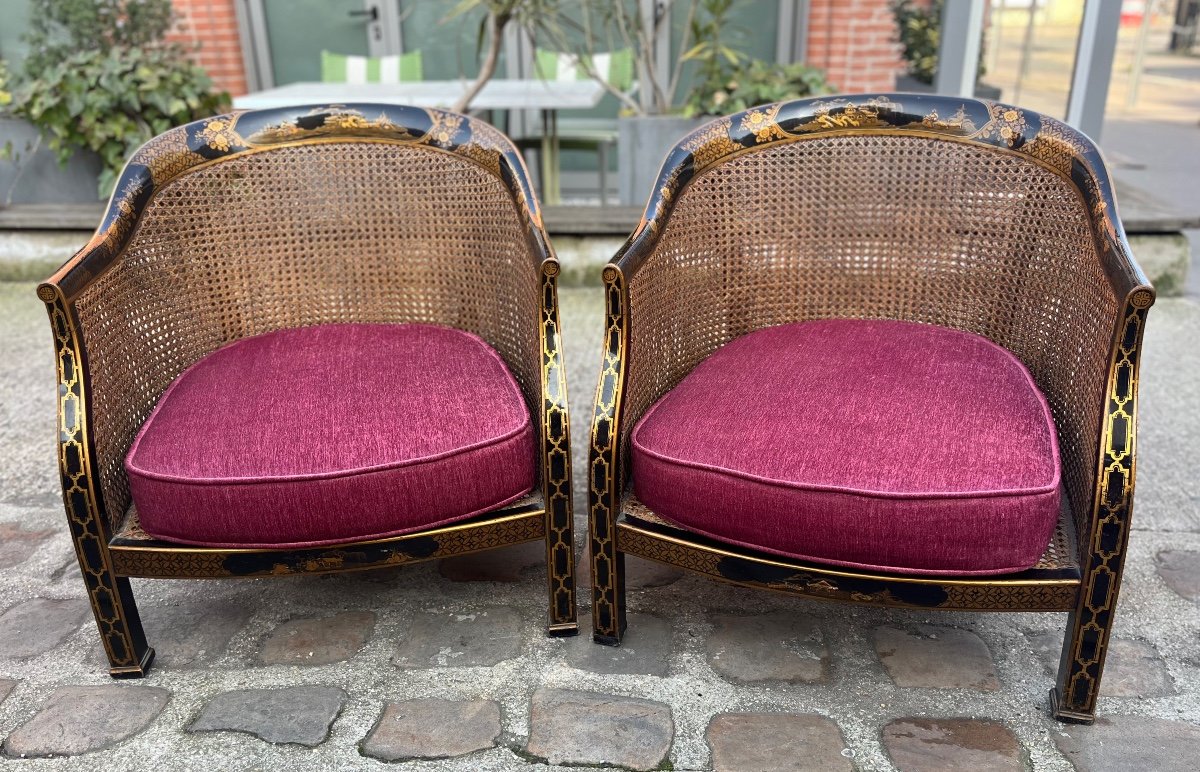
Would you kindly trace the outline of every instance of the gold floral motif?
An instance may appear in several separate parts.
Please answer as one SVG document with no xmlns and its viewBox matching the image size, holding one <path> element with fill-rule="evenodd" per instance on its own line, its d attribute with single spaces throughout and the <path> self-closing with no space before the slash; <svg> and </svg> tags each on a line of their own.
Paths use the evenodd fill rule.
<svg viewBox="0 0 1200 772">
<path fill-rule="evenodd" d="M 762 143 L 778 139 L 782 139 L 786 136 L 777 123 L 777 117 L 782 104 L 769 105 L 765 110 L 753 109 L 747 111 L 743 116 L 741 122 L 741 128 L 754 134 L 757 142 Z"/>
<path fill-rule="evenodd" d="M 200 138 L 212 149 L 221 152 L 228 152 L 234 147 L 245 147 L 246 143 L 235 130 L 237 115 L 216 118 L 207 122 L 200 134 Z"/>
<path fill-rule="evenodd" d="M 741 147 L 729 137 L 729 131 L 732 125 L 732 119 L 725 118 L 714 122 L 686 139 L 683 144 L 683 148 L 693 156 L 693 167 L 697 173 L 729 154 L 735 151 Z"/>
<path fill-rule="evenodd" d="M 681 167 L 677 166 L 670 171 L 667 178 L 658 190 L 658 198 L 655 204 L 654 213 L 650 221 L 651 228 L 656 230 L 659 226 L 666 211 L 673 199 L 675 190 L 677 186 Z"/>
<path fill-rule="evenodd" d="M 1017 142 L 1023 138 L 1028 127 L 1022 112 L 1010 106 L 991 102 L 989 106 L 990 119 L 978 135 L 982 137 L 997 137 L 1004 140 L 1009 147 L 1013 147 Z"/>
<path fill-rule="evenodd" d="M 500 132 L 486 123 L 471 121 L 471 138 L 469 142 L 459 148 L 459 152 L 476 162 L 498 177 L 501 172 L 501 158 L 508 144 Z"/>
<path fill-rule="evenodd" d="M 1033 157 L 1046 163 L 1063 174 L 1070 174 L 1073 163 L 1076 158 L 1082 158 L 1087 152 L 1082 138 L 1076 130 L 1056 120 L 1042 116 L 1038 133 L 1033 139 L 1022 146 L 1022 151 Z"/>
<path fill-rule="evenodd" d="M 1151 291 L 1142 289 L 1134 293 L 1131 299 L 1131 304 L 1136 308 L 1142 309 L 1147 308 L 1153 303 L 1154 297 Z"/>
<path fill-rule="evenodd" d="M 437 111 L 429 111 L 433 121 L 429 136 L 433 143 L 443 147 L 449 147 L 453 144 L 452 139 L 459 129 L 464 118 L 459 115 Z"/>
<path fill-rule="evenodd" d="M 144 180 L 136 177 L 126 182 L 123 188 L 114 197 L 113 201 L 117 210 L 116 216 L 108 226 L 88 243 L 90 247 L 99 236 L 101 245 L 111 254 L 119 250 L 133 229 L 137 216 L 135 203 L 142 194 Z"/>
</svg>

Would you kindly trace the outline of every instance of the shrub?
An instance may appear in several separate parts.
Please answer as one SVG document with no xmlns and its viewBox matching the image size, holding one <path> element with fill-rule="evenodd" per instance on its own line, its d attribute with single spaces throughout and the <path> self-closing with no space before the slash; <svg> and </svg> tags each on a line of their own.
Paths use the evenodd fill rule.
<svg viewBox="0 0 1200 772">
<path fill-rule="evenodd" d="M 106 197 L 111 191 L 127 158 L 144 142 L 171 127 L 223 111 L 229 102 L 226 93 L 214 93 L 212 83 L 203 69 L 188 60 L 184 48 L 163 39 L 173 20 L 170 0 L 34 0 L 33 25 L 27 38 L 31 51 L 13 91 L 13 112 L 37 126 L 49 147 L 63 165 L 79 149 L 95 151 L 105 165 L 99 181 L 99 196 Z"/>
<path fill-rule="evenodd" d="M 693 90 L 684 108 L 688 116 L 721 115 L 741 111 L 757 105 L 828 93 L 834 91 L 825 78 L 823 70 L 800 63 L 782 64 L 760 60 L 749 60 L 731 68 L 724 83 L 709 84 L 708 88 Z"/>
</svg>

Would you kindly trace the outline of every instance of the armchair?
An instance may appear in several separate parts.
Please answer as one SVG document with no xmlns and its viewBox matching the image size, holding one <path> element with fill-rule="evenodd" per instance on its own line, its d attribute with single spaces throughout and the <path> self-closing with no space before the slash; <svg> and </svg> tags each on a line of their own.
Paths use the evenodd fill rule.
<svg viewBox="0 0 1200 772">
<path fill-rule="evenodd" d="M 638 555 L 736 584 L 827 600 L 927 609 L 1070 612 L 1060 668 L 1050 701 L 1059 720 L 1091 723 L 1120 584 L 1134 493 L 1136 404 L 1141 337 L 1154 292 L 1129 252 L 1102 157 L 1086 137 L 1054 119 L 1015 107 L 970 99 L 900 94 L 806 100 L 763 106 L 711 122 L 682 140 L 669 154 L 637 228 L 604 271 L 607 327 L 589 451 L 589 504 L 595 641 L 618 646 L 626 626 L 624 554 Z M 1021 413 L 986 415 L 997 452 L 974 449 L 967 425 L 928 438 L 923 431 L 945 389 L 921 390 L 907 381 L 932 362 L 919 385 L 955 385 L 954 372 L 979 370 L 986 360 L 992 376 L 1025 385 Z M 1029 514 L 1005 491 L 986 487 L 962 498 L 953 489 L 956 457 L 1009 460 L 1028 451 L 1040 419 L 1044 467 L 1029 497 L 1038 522 L 998 519 Z M 830 479 L 871 478 L 877 470 L 856 468 L 862 458 L 887 459 L 898 487 L 879 493 L 815 483 L 799 492 L 750 468 L 782 447 L 800 461 L 801 478 L 828 456 L 845 464 L 826 471 Z M 754 424 L 738 400 L 764 382 L 788 385 L 788 400 Z M 647 445 L 671 433 L 670 420 L 687 421 L 667 442 L 692 465 L 669 478 Z M 870 430 L 874 424 L 899 427 L 892 438 L 875 436 L 875 457 L 821 442 Z M 912 403 L 845 407 L 869 382 L 911 394 Z M 897 373 L 862 364 L 868 353 L 910 352 Z M 963 530 L 959 516 L 973 517 L 988 530 L 955 538 L 937 524 Z M 843 359 L 866 368 L 857 382 L 837 375 Z M 968 397 L 957 406 L 971 419 L 991 408 Z M 833 432 L 807 413 L 846 417 Z M 1021 564 L 1004 562 L 1000 547 L 1025 555 Z M 911 346 L 945 335 L 943 349 Z M 984 479 L 1001 474 L 991 462 L 978 469 Z M 1034 474 L 1023 461 L 1010 464 L 1015 475 Z M 890 564 L 861 557 L 888 553 Z M 795 345 L 784 352 L 770 335 Z M 734 433 L 714 451 L 723 430 Z"/>
<path fill-rule="evenodd" d="M 543 539 L 547 549 L 550 634 L 576 633 L 566 389 L 557 307 L 558 270 L 523 163 L 508 139 L 488 124 L 439 110 L 364 104 L 236 112 L 170 130 L 143 146 L 128 162 L 96 236 L 37 290 L 51 320 L 59 377 L 59 458 L 68 523 L 113 677 L 142 677 L 152 660 L 128 578 L 211 578 L 283 576 L 388 567 Z M 478 434 L 502 420 L 486 414 L 500 404 L 514 428 L 497 443 Z M 478 357 L 479 368 L 454 358 L 441 367 L 437 355 Z M 453 411 L 464 405 L 477 409 L 469 422 Z M 267 394 L 269 404 L 244 404 Z"/>
</svg>

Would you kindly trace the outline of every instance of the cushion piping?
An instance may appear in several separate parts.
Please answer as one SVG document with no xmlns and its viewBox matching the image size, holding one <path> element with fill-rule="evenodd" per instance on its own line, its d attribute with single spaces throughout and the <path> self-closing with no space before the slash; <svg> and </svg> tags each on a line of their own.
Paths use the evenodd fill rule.
<svg viewBox="0 0 1200 772">
<path fill-rule="evenodd" d="M 270 543 L 264 542 L 249 543 L 241 542 L 218 542 L 202 541 L 174 536 L 163 536 L 147 531 L 154 538 L 175 543 L 223 549 L 269 550 L 287 550 L 338 545 L 351 545 L 363 542 L 383 540 L 408 534 L 420 533 L 446 526 L 495 510 L 519 500 L 536 487 L 535 485 L 488 506 L 460 515 L 418 526 L 341 539 L 329 539 L 309 541 Z"/>
<path fill-rule="evenodd" d="M 187 368 L 173 381 L 159 398 L 150 415 L 139 430 L 126 456 L 125 466 L 126 472 L 161 481 L 195 486 L 214 485 L 242 485 L 271 484 L 289 481 L 309 481 L 327 479 L 337 479 L 429 463 L 475 450 L 500 444 L 521 434 L 533 425 L 527 408 L 524 412 L 524 420 L 511 431 L 493 438 L 434 454 L 411 459 L 351 469 L 276 476 L 222 477 L 195 478 L 150 471 L 138 466 L 135 460 L 141 439 L 174 389 L 195 368 L 199 366 L 215 353 L 229 350 L 244 343 L 279 331 L 275 330 L 235 341 L 201 358 Z M 484 351 L 495 360 L 505 374 L 509 374 L 507 366 L 497 352 L 480 337 L 472 333 L 454 328 L 418 323 L 406 323 L 405 326 L 430 328 L 455 332 L 480 344 Z M 521 405 L 525 405 L 525 396 L 516 386 L 511 375 L 506 380 Z"/>
<path fill-rule="evenodd" d="M 670 390 L 648 409 L 633 430 L 630 441 L 640 452 L 666 463 L 744 479 L 753 482 L 798 490 L 844 493 L 870 498 L 912 500 L 935 498 L 974 498 L 1013 497 L 1052 492 L 1061 486 L 1061 463 L 1056 425 L 1048 404 L 1024 363 L 1013 354 L 985 337 L 963 330 L 953 331 L 979 338 L 1008 358 L 1024 377 L 1029 389 L 1040 405 L 1049 429 L 1050 449 L 1053 460 L 1053 473 L 1050 483 L 1034 488 L 1016 488 L 985 491 L 901 492 L 874 491 L 846 486 L 823 485 L 774 479 L 715 465 L 677 459 L 646 448 L 639 440 L 640 429 L 655 411 L 671 395 Z M 905 324 L 926 327 L 917 323 L 895 320 Z"/>
<path fill-rule="evenodd" d="M 882 566 L 878 564 L 867 564 L 829 558 L 819 558 L 791 553 L 716 534 L 688 525 L 683 525 L 655 510 L 657 515 L 681 530 L 701 535 L 717 541 L 794 560 L 818 564 L 825 564 L 854 569 L 872 574 L 893 574 L 943 576 L 976 576 L 1010 574 L 1027 570 L 1036 565 L 1037 560 L 1032 564 L 1022 564 L 1014 567 L 979 569 L 925 569 L 919 568 Z"/>
</svg>

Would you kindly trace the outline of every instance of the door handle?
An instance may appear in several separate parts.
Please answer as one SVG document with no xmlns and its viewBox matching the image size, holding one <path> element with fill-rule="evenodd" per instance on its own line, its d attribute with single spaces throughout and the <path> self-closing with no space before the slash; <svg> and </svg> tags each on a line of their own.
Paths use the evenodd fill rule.
<svg viewBox="0 0 1200 772">
<path fill-rule="evenodd" d="M 379 11 L 378 6 L 373 5 L 368 9 L 347 11 L 347 15 L 353 17 L 370 17 L 364 20 L 368 23 L 378 22 L 379 18 Z"/>
</svg>

